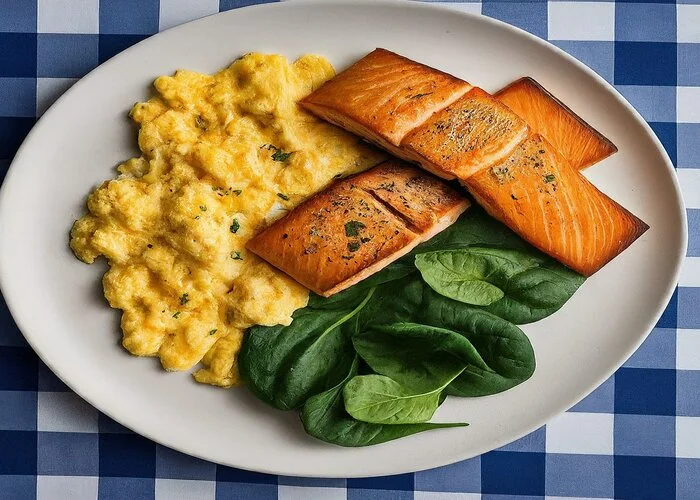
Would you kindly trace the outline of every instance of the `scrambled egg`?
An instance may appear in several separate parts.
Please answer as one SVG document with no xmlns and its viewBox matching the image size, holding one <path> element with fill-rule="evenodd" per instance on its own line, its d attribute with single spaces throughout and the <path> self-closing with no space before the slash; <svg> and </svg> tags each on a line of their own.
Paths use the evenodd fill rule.
<svg viewBox="0 0 700 500">
<path fill-rule="evenodd" d="M 70 245 L 78 259 L 91 264 L 99 255 L 107 258 L 110 268 L 103 278 L 104 293 L 111 306 L 122 310 L 123 347 L 138 356 L 157 356 L 166 370 L 187 370 L 200 365 L 193 377 L 200 382 L 228 387 L 239 383 L 236 361 L 244 329 L 253 325 L 290 324 L 293 311 L 307 304 L 308 290 L 244 249 L 246 242 L 258 231 L 336 178 L 364 170 L 381 161 L 381 154 L 350 135 L 303 112 L 295 103 L 335 74 L 330 62 L 320 56 L 306 55 L 292 63 L 278 55 L 248 54 L 213 76 L 184 70 L 155 79 L 156 97 L 134 106 L 129 116 L 140 126 L 138 142 L 142 155 L 118 166 L 119 176 L 102 184 L 88 198 L 88 213 L 72 227 Z"/>
</svg>

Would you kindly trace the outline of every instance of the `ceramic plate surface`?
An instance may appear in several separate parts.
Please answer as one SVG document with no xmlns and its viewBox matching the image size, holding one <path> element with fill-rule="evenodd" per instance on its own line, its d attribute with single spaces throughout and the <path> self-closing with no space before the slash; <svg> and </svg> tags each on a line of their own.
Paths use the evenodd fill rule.
<svg viewBox="0 0 700 500">
<path fill-rule="evenodd" d="M 478 455 L 518 438 L 576 403 L 613 373 L 641 343 L 659 317 L 674 288 L 686 244 L 685 212 L 672 166 L 660 144 L 638 113 L 600 77 L 555 47 L 500 22 L 412 2 L 317 2 L 270 4 L 226 12 L 169 30 L 146 40 L 99 67 L 68 91 L 40 120 L 16 155 L 0 195 L 0 282 L 10 310 L 26 338 L 49 367 L 83 398 L 127 427 L 172 448 L 219 463 L 259 471 L 291 475 L 346 477 L 392 474 L 434 467 Z M 244 53 L 254 51 L 282 53 L 291 58 L 310 52 L 326 55 L 339 70 L 376 47 L 383 47 L 453 74 L 492 92 L 524 74 L 535 78 L 616 144 L 620 152 L 586 171 L 586 175 L 606 193 L 646 221 L 652 227 L 637 243 L 587 281 L 562 310 L 543 321 L 522 328 L 532 340 L 538 365 L 533 378 L 504 394 L 474 399 L 449 398 L 436 415 L 436 421 L 469 421 L 471 427 L 428 432 L 375 447 L 346 449 L 319 442 L 305 435 L 296 413 L 275 411 L 254 399 L 245 389 L 224 390 L 195 384 L 188 373 L 164 373 L 156 360 L 131 357 L 119 345 L 118 313 L 108 307 L 100 291 L 104 265 L 87 266 L 76 259 L 68 249 L 68 232 L 73 221 L 84 213 L 85 195 L 103 180 L 114 176 L 117 163 L 137 154 L 135 129 L 126 117 L 131 105 L 148 97 L 153 78 L 183 68 L 213 73 Z"/>
</svg>

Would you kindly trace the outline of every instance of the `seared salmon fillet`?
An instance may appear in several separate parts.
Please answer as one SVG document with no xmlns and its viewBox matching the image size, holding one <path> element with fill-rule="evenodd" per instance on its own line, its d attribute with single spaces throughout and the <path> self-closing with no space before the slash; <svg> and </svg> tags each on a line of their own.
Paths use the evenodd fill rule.
<svg viewBox="0 0 700 500">
<path fill-rule="evenodd" d="M 427 119 L 430 115 L 455 101 L 470 89 L 471 85 L 457 78 L 384 49 L 379 48 L 364 57 L 300 101 L 301 106 L 313 113 L 395 153 L 401 153 L 397 148 L 405 134 Z"/>
<path fill-rule="evenodd" d="M 582 169 L 592 165 L 617 152 L 616 146 L 550 93 L 532 78 L 526 77 L 517 80 L 495 94 L 494 97 L 505 104 L 528 123 L 532 130 L 546 138 L 570 163 L 576 169 Z"/>
<path fill-rule="evenodd" d="M 402 140 L 401 145 L 410 159 L 432 171 L 441 171 L 446 174 L 462 179 L 466 179 L 485 166 L 490 165 L 507 157 L 513 150 L 528 134 L 528 125 L 507 107 L 480 88 L 474 88 L 454 103 L 435 113 L 422 124 L 413 130 Z"/>
<path fill-rule="evenodd" d="M 648 229 L 647 225 L 596 188 L 571 165 L 555 147 L 539 134 L 534 134 L 525 141 L 504 161 L 482 170 L 462 181 L 474 197 L 494 218 L 501 221 L 534 246 L 585 276 L 590 276 L 625 249 Z"/>
<path fill-rule="evenodd" d="M 443 181 L 421 170 L 395 160 L 389 160 L 363 173 L 338 181 L 326 190 L 309 199 L 251 239 L 247 245 L 248 249 L 319 295 L 330 296 L 373 274 L 407 253 L 419 243 L 428 239 L 453 223 L 469 206 L 469 201 Z"/>
</svg>

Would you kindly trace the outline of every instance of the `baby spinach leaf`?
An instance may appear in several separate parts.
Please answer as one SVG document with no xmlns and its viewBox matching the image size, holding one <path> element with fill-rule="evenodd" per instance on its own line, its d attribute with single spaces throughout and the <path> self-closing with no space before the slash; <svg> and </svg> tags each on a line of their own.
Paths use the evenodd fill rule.
<svg viewBox="0 0 700 500">
<path fill-rule="evenodd" d="M 544 257 L 538 261 L 538 266 L 528 269 L 509 278 L 503 285 L 504 298 L 489 305 L 486 310 L 516 324 L 525 324 L 540 320 L 552 314 L 561 308 L 584 282 L 584 277 L 547 257 Z"/>
<path fill-rule="evenodd" d="M 465 337 L 472 344 L 491 371 L 474 370 L 469 367 L 446 388 L 449 394 L 463 396 L 480 396 L 498 393 L 513 387 L 530 378 L 535 368 L 535 358 L 531 343 L 525 334 L 515 325 L 480 308 L 464 305 L 455 306 L 457 302 L 440 295 L 426 287 L 423 307 L 419 316 L 423 323 L 430 325 L 438 325 L 442 328 L 454 331 Z"/>
<path fill-rule="evenodd" d="M 308 399 L 301 410 L 301 420 L 307 433 L 318 439 L 341 446 L 352 447 L 367 446 L 382 443 L 428 430 L 444 428 L 461 427 L 469 425 L 465 423 L 429 423 L 386 425 L 362 422 L 354 419 L 346 412 L 343 401 L 343 388 L 346 382 L 357 374 L 357 360 L 355 359 L 345 379 L 330 389 Z"/>
<path fill-rule="evenodd" d="M 431 379 L 423 380 L 417 379 L 413 381 L 415 385 L 409 387 L 402 385 L 388 377 L 374 374 L 354 377 L 346 383 L 343 392 L 346 411 L 355 419 L 370 423 L 389 424 L 406 424 L 427 422 L 439 407 L 441 391 L 465 369 L 465 365 L 453 357 L 450 363 L 447 359 L 444 363 L 435 366 L 436 370 L 432 375 Z"/>
<path fill-rule="evenodd" d="M 417 266 L 426 282 L 437 292 L 447 297 L 473 305 L 490 306 L 489 311 L 517 324 L 538 320 L 556 311 L 564 304 L 584 281 L 583 277 L 537 252 L 473 246 L 461 249 L 429 252 L 415 256 Z"/>
<path fill-rule="evenodd" d="M 318 310 L 307 308 L 297 311 L 293 316 L 292 324 L 288 326 L 256 327 L 249 329 L 239 356 L 239 367 L 242 378 L 254 394 L 268 404 L 279 409 L 287 410 L 299 407 L 311 396 L 325 390 L 338 382 L 347 372 L 354 355 L 349 335 L 345 330 L 346 325 L 366 305 L 375 289 L 365 290 L 365 298 L 353 308 L 346 307 L 338 309 Z"/>
</svg>

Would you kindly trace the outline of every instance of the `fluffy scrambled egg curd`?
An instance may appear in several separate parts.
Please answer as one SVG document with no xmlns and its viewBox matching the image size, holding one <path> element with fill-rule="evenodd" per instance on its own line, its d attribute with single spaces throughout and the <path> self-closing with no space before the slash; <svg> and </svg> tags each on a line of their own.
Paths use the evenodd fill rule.
<svg viewBox="0 0 700 500">
<path fill-rule="evenodd" d="M 381 153 L 359 142 L 357 138 L 302 111 L 295 103 L 334 75 L 333 66 L 323 57 L 308 54 L 291 63 L 284 56 L 252 53 L 234 61 L 230 67 L 212 75 L 183 70 L 155 79 L 156 97 L 134 106 L 129 115 L 140 126 L 138 142 L 142 155 L 118 166 L 119 177 L 105 182 L 87 197 L 88 214 L 74 223 L 69 244 L 77 257 L 88 264 L 104 255 L 111 269 L 103 277 L 104 295 L 112 307 L 122 310 L 123 347 L 136 356 L 157 356 L 166 370 L 188 370 L 199 365 L 193 376 L 199 382 L 228 387 L 239 383 L 236 359 L 245 329 L 253 325 L 290 324 L 293 311 L 306 305 L 309 291 L 281 272 L 245 250 L 245 243 L 258 231 L 314 193 L 324 188 L 335 178 L 365 170 L 384 159 Z"/>
</svg>

